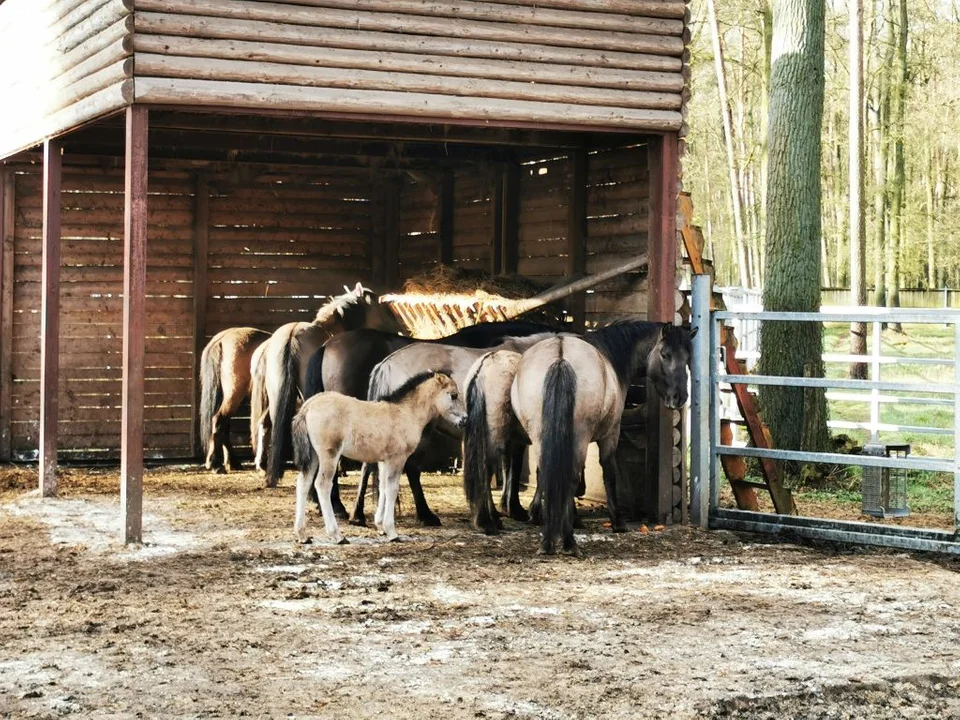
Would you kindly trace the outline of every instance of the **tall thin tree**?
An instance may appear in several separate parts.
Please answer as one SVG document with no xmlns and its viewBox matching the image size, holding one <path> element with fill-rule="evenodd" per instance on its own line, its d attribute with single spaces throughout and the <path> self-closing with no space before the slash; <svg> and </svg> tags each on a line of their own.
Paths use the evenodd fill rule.
<svg viewBox="0 0 960 720">
<path fill-rule="evenodd" d="M 824 94 L 824 60 L 825 0 L 775 0 L 769 124 L 769 151 L 764 308 L 773 311 L 817 311 L 820 305 L 821 165 L 821 140 Z M 801 388 L 762 386 L 759 400 L 777 447 L 824 450 L 828 442 L 825 393 L 821 390 L 807 391 Z M 766 322 L 762 330 L 760 369 L 766 375 L 823 376 L 823 323 Z"/>
<path fill-rule="evenodd" d="M 887 241 L 886 283 L 887 289 L 886 306 L 891 307 L 899 307 L 900 264 L 905 200 L 905 159 L 904 155 L 905 129 L 905 108 L 907 85 L 907 53 L 908 23 L 906 0 L 893 0 L 897 3 L 896 41 L 894 79 L 891 103 L 893 146 L 893 175 L 890 190 L 890 231 Z M 897 331 L 901 330 L 899 323 L 892 323 L 891 327 Z M 891 21 L 893 21 L 894 9 L 891 2 Z"/>
<path fill-rule="evenodd" d="M 852 305 L 863 307 L 867 301 L 865 262 L 866 244 L 863 162 L 864 150 L 863 123 L 864 94 L 863 87 L 863 0 L 849 0 L 849 70 L 850 76 L 848 145 L 850 284 Z M 851 324 L 850 341 L 850 353 L 856 355 L 865 355 L 867 351 L 866 334 L 866 323 L 859 322 Z M 854 362 L 850 365 L 849 374 L 851 378 L 863 379 L 867 378 L 867 364 Z"/>
</svg>

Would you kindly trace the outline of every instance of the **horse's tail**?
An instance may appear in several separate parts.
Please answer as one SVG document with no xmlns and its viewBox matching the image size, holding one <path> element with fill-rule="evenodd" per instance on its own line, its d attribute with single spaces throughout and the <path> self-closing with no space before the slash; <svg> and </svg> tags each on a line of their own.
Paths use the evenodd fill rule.
<svg viewBox="0 0 960 720">
<path fill-rule="evenodd" d="M 272 434 L 267 465 L 266 478 L 269 486 L 274 487 L 283 475 L 285 459 L 291 454 L 291 428 L 297 397 L 297 379 L 299 372 L 297 357 L 298 342 L 292 335 L 282 347 L 279 364 L 281 375 L 277 397 L 277 404 L 272 419 Z"/>
<path fill-rule="evenodd" d="M 466 395 L 467 403 L 467 419 L 463 433 L 463 474 L 464 492 L 472 513 L 476 517 L 478 509 L 486 503 L 489 492 L 490 475 L 488 459 L 489 430 L 487 416 L 487 408 L 485 394 L 479 382 L 479 377 L 485 357 L 477 371 L 468 383 Z"/>
<path fill-rule="evenodd" d="M 566 511 L 575 471 L 574 464 L 574 440 L 573 417 L 577 383 L 576 376 L 570 363 L 561 357 L 550 366 L 544 378 L 541 423 L 541 443 L 538 467 L 538 484 L 543 490 L 544 539 L 551 539 L 560 533 L 562 520 Z"/>
<path fill-rule="evenodd" d="M 314 395 L 324 391 L 322 375 L 322 367 L 324 352 L 324 346 L 321 346 L 311 357 L 308 362 L 305 379 L 304 399 L 310 398 Z"/>
<path fill-rule="evenodd" d="M 223 401 L 223 394 L 221 382 L 221 367 L 223 352 L 221 341 L 216 340 L 205 347 L 202 353 L 200 374 L 201 392 L 199 413 L 201 445 L 205 454 L 213 433 L 213 418 L 219 409 Z"/>
<path fill-rule="evenodd" d="M 259 434 L 259 422 L 268 404 L 268 399 L 266 391 L 266 342 L 255 351 L 256 365 L 252 368 L 251 379 L 250 435 L 251 448 L 256 456 L 258 450 Z"/>
<path fill-rule="evenodd" d="M 307 414 L 305 405 L 294 417 L 291 428 L 294 461 L 296 466 L 301 472 L 305 472 L 310 466 L 315 453 L 314 452 L 307 425 Z"/>
<path fill-rule="evenodd" d="M 384 369 L 384 361 L 380 361 L 374 368 L 371 373 L 368 385 L 367 396 L 367 401 L 376 401 L 388 394 L 386 373 Z"/>
</svg>

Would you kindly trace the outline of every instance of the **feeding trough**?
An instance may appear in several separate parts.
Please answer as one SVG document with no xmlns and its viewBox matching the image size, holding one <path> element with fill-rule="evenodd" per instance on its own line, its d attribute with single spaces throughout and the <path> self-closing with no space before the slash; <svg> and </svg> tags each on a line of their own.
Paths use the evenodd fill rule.
<svg viewBox="0 0 960 720">
<path fill-rule="evenodd" d="M 862 491 L 862 514 L 883 518 L 909 516 L 907 485 L 907 470 L 900 468 L 885 468 L 869 466 L 863 468 Z M 905 459 L 910 454 L 910 444 L 902 445 L 864 445 L 864 454 L 875 456 Z"/>
</svg>

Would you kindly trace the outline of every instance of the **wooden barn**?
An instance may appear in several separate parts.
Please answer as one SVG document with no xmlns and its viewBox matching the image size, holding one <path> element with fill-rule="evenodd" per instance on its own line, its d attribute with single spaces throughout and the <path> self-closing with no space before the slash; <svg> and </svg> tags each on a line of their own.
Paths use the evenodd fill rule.
<svg viewBox="0 0 960 720">
<path fill-rule="evenodd" d="M 493 273 L 515 273 L 550 285 L 648 256 L 647 270 L 630 272 L 568 300 L 567 311 L 579 327 L 628 315 L 673 321 L 677 307 L 676 203 L 686 84 L 689 11 L 680 0 L 0 0 L 0 198 L 2 285 L 0 309 L 0 459 L 39 459 L 43 493 L 55 494 L 57 456 L 120 458 L 125 538 L 139 540 L 143 459 L 194 457 L 197 361 L 206 339 L 225 327 L 248 324 L 270 330 L 294 319 L 311 319 L 323 298 L 358 279 L 381 293 L 399 290 L 405 279 L 438 263 Z M 675 415 L 653 408 L 648 426 L 646 510 L 664 522 L 685 518 Z"/>
</svg>

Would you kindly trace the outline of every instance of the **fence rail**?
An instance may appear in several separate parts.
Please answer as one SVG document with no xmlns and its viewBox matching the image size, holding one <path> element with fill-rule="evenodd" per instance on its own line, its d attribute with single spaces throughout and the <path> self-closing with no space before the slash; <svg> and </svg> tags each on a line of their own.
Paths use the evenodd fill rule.
<svg viewBox="0 0 960 720">
<path fill-rule="evenodd" d="M 960 514 L 960 361 L 960 311 L 873 308 L 831 309 L 817 313 L 710 310 L 710 278 L 695 275 L 692 291 L 692 325 L 699 330 L 693 341 L 691 384 L 691 516 L 704 527 L 765 526 L 780 528 L 787 526 L 798 533 L 821 538 L 857 537 L 870 532 L 874 524 L 860 524 L 854 529 L 839 528 L 824 521 L 804 517 L 799 525 L 776 515 L 753 517 L 755 513 L 719 509 L 718 457 L 741 456 L 820 463 L 953 473 L 954 477 L 954 523 L 956 534 L 945 533 L 921 539 L 920 546 L 960 553 Z M 870 423 L 846 423 L 871 430 L 875 442 L 880 431 L 938 432 L 955 435 L 954 458 L 897 458 L 737 447 L 720 443 L 719 392 L 721 383 L 760 386 L 823 388 L 866 392 L 870 395 L 833 394 L 833 399 L 850 399 L 872 403 Z M 861 322 L 873 324 L 873 355 L 855 356 L 871 366 L 871 380 L 730 374 L 722 372 L 720 340 L 722 322 L 741 324 L 748 321 L 821 322 Z M 881 323 L 949 324 L 954 326 L 954 355 L 952 359 L 887 356 L 896 363 L 953 366 L 953 380 L 939 383 L 899 382 L 879 379 L 884 356 L 880 355 Z M 897 425 L 879 422 L 879 405 L 885 402 L 909 403 L 954 406 L 953 429 Z M 914 548 L 919 537 L 889 541 L 894 535 L 880 530 L 869 542 Z M 947 398 L 881 396 L 880 391 L 943 395 Z"/>
</svg>

